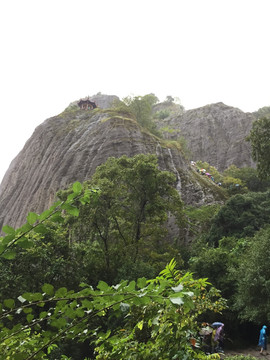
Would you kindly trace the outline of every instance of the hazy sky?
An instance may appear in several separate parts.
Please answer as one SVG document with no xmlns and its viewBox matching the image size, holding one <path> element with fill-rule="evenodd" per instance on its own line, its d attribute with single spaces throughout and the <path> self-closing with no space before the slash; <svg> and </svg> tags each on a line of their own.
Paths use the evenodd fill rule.
<svg viewBox="0 0 270 360">
<path fill-rule="evenodd" d="M 270 105 L 269 93 L 270 75 L 269 20 L 270 0 L 85 0 L 7 0 L 1 2 L 0 9 L 1 54 L 0 61 L 1 122 L 0 161 L 0 181 L 14 157 L 18 154 L 36 127 L 49 117 L 59 114 L 73 101 L 98 92 L 117 95 L 121 98 L 128 95 L 142 95 L 153 93 L 162 101 L 169 95 L 178 97 L 185 108 L 190 109 L 221 101 L 228 105 L 237 107 L 246 112 L 255 111 L 261 107 Z"/>
</svg>

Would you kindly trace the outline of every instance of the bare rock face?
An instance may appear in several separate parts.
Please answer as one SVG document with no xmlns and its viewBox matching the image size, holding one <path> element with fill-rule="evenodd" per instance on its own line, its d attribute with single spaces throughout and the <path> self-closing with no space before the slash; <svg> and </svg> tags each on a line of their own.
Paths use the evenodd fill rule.
<svg viewBox="0 0 270 360">
<path fill-rule="evenodd" d="M 96 106 L 101 109 L 106 109 L 111 108 L 114 102 L 120 101 L 119 97 L 118 97 L 115 95 L 108 95 L 100 93 L 98 93 L 95 95 L 86 97 L 85 99 L 89 99 L 90 101 L 95 102 Z M 78 99 L 70 104 L 66 110 L 70 110 L 78 107 Z"/>
<path fill-rule="evenodd" d="M 0 185 L 0 229 L 4 224 L 16 227 L 20 226 L 25 222 L 28 212 L 32 211 L 40 213 L 49 207 L 55 200 L 55 194 L 59 189 L 63 189 L 76 181 L 83 182 L 91 177 L 97 166 L 106 161 L 108 157 L 118 157 L 125 155 L 131 157 L 137 154 L 157 154 L 159 161 L 159 165 L 162 170 L 168 170 L 174 172 L 176 180 L 175 184 L 183 199 L 188 204 L 204 205 L 223 200 L 222 194 L 217 191 L 217 186 L 201 179 L 191 168 L 178 149 L 171 147 L 167 147 L 165 142 L 160 141 L 155 137 L 141 128 L 136 121 L 99 108 L 89 111 L 81 110 L 75 106 L 70 106 L 62 114 L 48 119 L 36 128 L 33 134 L 27 142 L 22 150 L 12 162 Z"/>
<path fill-rule="evenodd" d="M 228 106 L 222 103 L 216 103 L 199 108 L 187 111 L 178 117 L 172 116 L 164 120 L 167 125 L 179 131 L 171 135 L 172 138 L 180 135 L 184 137 L 191 152 L 194 161 L 200 160 L 208 162 L 211 165 L 216 167 L 219 171 L 223 171 L 233 164 L 239 167 L 256 167 L 251 157 L 251 145 L 244 140 L 248 135 L 252 126 L 252 122 L 256 119 L 254 114 L 249 113 L 245 113 L 239 109 Z"/>
</svg>

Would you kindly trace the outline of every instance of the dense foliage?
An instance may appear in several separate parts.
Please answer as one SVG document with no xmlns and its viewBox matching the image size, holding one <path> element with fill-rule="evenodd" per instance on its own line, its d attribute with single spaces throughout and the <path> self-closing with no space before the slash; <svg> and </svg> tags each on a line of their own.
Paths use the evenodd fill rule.
<svg viewBox="0 0 270 360">
<path fill-rule="evenodd" d="M 251 131 L 247 139 L 251 142 L 252 148 L 252 156 L 257 165 L 257 169 L 260 179 L 270 179 L 270 159 L 269 155 L 270 151 L 270 143 L 269 139 L 270 133 L 270 117 L 263 117 L 253 122 Z"/>
<path fill-rule="evenodd" d="M 209 233 L 202 236 L 193 244 L 193 255 L 189 260 L 190 269 L 198 276 L 207 276 L 214 286 L 220 289 L 223 296 L 228 299 L 230 311 L 227 315 L 227 320 L 237 326 L 236 320 L 250 322 L 259 325 L 270 320 L 269 293 L 269 282 L 270 276 L 268 263 L 270 246 L 269 227 L 270 203 L 270 196 L 269 191 L 264 193 L 251 193 L 234 196 L 214 215 Z"/>
<path fill-rule="evenodd" d="M 231 197 L 215 216 L 213 220 L 211 228 L 207 237 L 209 243 L 216 245 L 221 238 L 225 236 L 235 236 L 239 238 L 249 236 L 253 236 L 260 228 L 269 223 L 270 209 L 270 191 L 263 193 L 257 193 L 239 194 Z"/>
<path fill-rule="evenodd" d="M 17 229 L 7 226 L 2 227 L 6 235 L 0 241 L 0 359 L 20 360 L 33 359 L 128 359 L 133 360 L 150 359 L 214 359 L 217 355 L 206 355 L 200 350 L 201 340 L 198 334 L 201 321 L 216 320 L 217 313 L 223 310 L 222 319 L 229 331 L 241 323 L 261 324 L 270 321 L 269 287 L 270 277 L 268 260 L 270 255 L 269 129 L 270 121 L 266 117 L 255 121 L 249 138 L 252 145 L 254 159 L 258 165 L 258 169 L 230 167 L 221 174 L 213 167 L 205 162 L 197 162 L 197 167 L 206 169 L 222 186 L 216 191 L 222 191 L 228 199 L 226 203 L 197 207 L 185 206 L 175 188 L 176 177 L 171 173 L 159 170 L 156 157 L 152 155 L 138 155 L 132 158 L 112 158 L 98 168 L 91 180 L 82 184 L 76 182 L 71 188 L 58 192 L 59 200 L 52 207 L 41 214 L 29 213 L 26 224 Z M 116 105 L 117 109 L 127 114 L 149 131 L 159 136 L 151 109 L 158 99 L 152 94 L 141 97 L 128 97 Z M 169 218 L 179 230 L 186 228 L 193 237 L 193 243 L 184 249 L 180 245 L 182 238 L 170 238 L 166 224 Z M 156 118 L 163 119 L 170 115 L 164 110 L 155 114 Z M 174 100 L 168 96 L 167 103 Z"/>
<path fill-rule="evenodd" d="M 183 210 L 183 204 L 174 186 L 176 180 L 174 174 L 158 169 L 156 156 L 151 155 L 138 155 L 132 158 L 122 157 L 117 159 L 111 158 L 97 169 L 91 181 L 84 184 L 85 188 L 100 188 L 100 196 L 87 204 L 77 204 L 81 215 L 75 219 L 71 217 L 66 219 L 66 224 L 69 230 L 69 242 L 87 245 L 88 270 L 96 276 L 88 279 L 92 284 L 101 279 L 110 283 L 124 279 L 134 279 L 141 276 L 153 277 L 160 271 L 173 256 L 180 263 L 179 251 L 167 237 L 167 229 L 165 225 L 168 218 L 168 213 L 173 214 L 179 227 L 183 226 L 184 221 Z M 67 196 L 68 192 L 58 193 L 63 200 Z"/>
<path fill-rule="evenodd" d="M 158 130 L 155 122 L 153 118 L 152 108 L 155 103 L 157 103 L 158 99 L 154 94 L 147 94 L 149 95 L 131 97 L 131 96 L 125 98 L 121 101 L 114 104 L 115 110 L 122 112 L 127 113 L 133 117 L 141 126 L 147 129 L 152 133 L 157 136 L 161 136 Z"/>
<path fill-rule="evenodd" d="M 2 230 L 8 235 L 1 239 L 1 290 L 2 297 L 1 316 L 1 354 L 4 359 L 67 359 L 66 355 L 78 360 L 87 355 L 95 358 L 122 359 L 126 351 L 130 359 L 153 358 L 169 358 L 173 356 L 182 358 L 185 353 L 186 359 L 207 358 L 192 346 L 189 338 L 196 338 L 198 329 L 196 318 L 206 310 L 219 311 L 226 305 L 218 293 L 205 279 L 195 280 L 190 273 L 181 275 L 175 268 L 175 262 L 171 262 L 158 277 L 150 281 L 139 277 L 140 273 L 156 272 L 173 253 L 171 244 L 166 240 L 165 222 L 169 210 L 181 227 L 183 220 L 183 205 L 174 187 L 175 178 L 172 174 L 158 170 L 155 157 L 140 155 L 132 158 L 111 159 L 98 169 L 91 183 L 81 184 L 77 182 L 68 190 L 59 194 L 61 199 L 43 214 L 29 213 L 26 224 L 17 230 L 5 225 Z M 119 278 L 118 285 L 108 285 L 102 278 L 114 283 Z M 82 343 L 73 351 L 75 342 Z M 88 348 L 85 352 L 79 350 L 82 346 Z M 131 282 L 121 280 L 131 277 Z"/>
<path fill-rule="evenodd" d="M 68 341 L 87 342 L 90 349 L 91 343 L 95 348 L 93 356 L 98 359 L 123 359 L 127 356 L 131 359 L 151 359 L 155 358 L 170 359 L 210 359 L 192 345 L 198 336 L 198 326 L 196 320 L 198 316 L 208 310 L 220 311 L 225 307 L 225 303 L 216 290 L 204 279 L 194 280 L 190 273 L 181 275 L 177 269 L 175 261 L 171 261 L 157 278 L 150 280 L 141 277 L 136 281 L 123 281 L 112 287 L 100 280 L 96 289 L 85 283 L 80 284 L 82 290 L 76 291 L 61 287 L 56 290 L 51 284 L 45 283 L 42 287 L 42 292 L 26 292 L 18 296 L 17 300 L 10 298 L 4 300 L 0 308 L 1 312 L 0 322 L 1 358 L 14 360 L 37 359 L 68 359 L 69 354 L 65 355 L 61 350 L 62 343 Z M 63 223 L 62 211 L 66 210 L 69 215 L 79 216 L 79 210 L 75 205 L 77 201 L 84 205 L 90 201 L 90 191 L 83 191 L 81 184 L 75 183 L 66 200 L 55 204 L 41 215 L 30 213 L 24 226 L 17 230 L 7 226 L 2 229 L 9 234 L 1 239 L 1 256 L 10 259 L 16 256 L 14 249 L 31 249 L 34 241 L 31 235 L 50 233 L 51 223 Z M 113 320 L 114 326 L 109 325 Z"/>
</svg>

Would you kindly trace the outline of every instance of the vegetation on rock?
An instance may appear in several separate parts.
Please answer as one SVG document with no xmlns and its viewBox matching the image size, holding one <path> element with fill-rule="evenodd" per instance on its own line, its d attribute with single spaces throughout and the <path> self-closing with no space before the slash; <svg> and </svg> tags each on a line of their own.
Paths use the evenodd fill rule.
<svg viewBox="0 0 270 360">
<path fill-rule="evenodd" d="M 270 159 L 269 155 L 270 151 L 270 144 L 269 140 L 270 130 L 270 118 L 264 117 L 253 122 L 251 131 L 247 139 L 247 140 L 251 142 L 252 148 L 252 158 L 256 161 L 258 174 L 261 179 L 268 179 L 269 181 L 270 175 Z"/>
</svg>

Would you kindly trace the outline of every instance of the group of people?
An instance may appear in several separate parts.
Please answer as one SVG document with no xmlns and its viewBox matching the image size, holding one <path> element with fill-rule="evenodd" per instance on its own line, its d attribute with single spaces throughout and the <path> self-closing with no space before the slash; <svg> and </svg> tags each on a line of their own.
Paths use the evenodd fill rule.
<svg viewBox="0 0 270 360">
<path fill-rule="evenodd" d="M 211 353 L 223 353 L 224 351 L 224 324 L 220 322 L 215 322 L 211 324 L 205 323 L 203 327 L 200 332 L 200 334 L 202 341 L 202 347 L 205 352 L 206 353 L 210 354 Z"/>
<path fill-rule="evenodd" d="M 192 161 L 190 162 L 192 166 L 196 167 L 196 170 L 199 174 L 204 175 L 205 175 L 215 183 L 219 186 L 223 185 L 220 183 L 222 182 L 216 182 L 214 178 L 211 174 L 206 172 L 206 169 L 201 169 L 197 168 L 196 162 Z"/>
<path fill-rule="evenodd" d="M 224 324 L 220 322 L 215 322 L 210 325 L 209 323 L 202 323 L 203 327 L 201 329 L 199 333 L 201 337 L 201 345 L 204 352 L 208 354 L 215 353 L 224 353 Z M 264 355 L 264 353 L 267 349 L 267 326 L 263 325 L 260 331 L 258 345 L 260 349 L 260 354 Z"/>
</svg>

